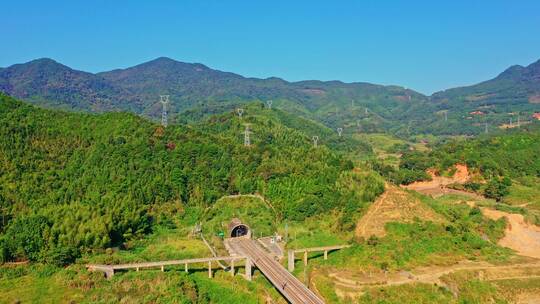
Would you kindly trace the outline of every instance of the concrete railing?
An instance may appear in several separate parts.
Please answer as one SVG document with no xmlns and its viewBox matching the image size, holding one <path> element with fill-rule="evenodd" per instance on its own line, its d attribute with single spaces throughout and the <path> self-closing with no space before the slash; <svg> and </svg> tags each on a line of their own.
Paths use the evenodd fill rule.
<svg viewBox="0 0 540 304">
<path fill-rule="evenodd" d="M 234 276 L 234 262 L 237 261 L 246 260 L 246 266 L 251 264 L 245 256 L 223 256 L 219 257 L 197 258 L 192 259 L 176 260 L 149 262 L 133 263 L 112 265 L 94 264 L 85 265 L 89 271 L 103 271 L 108 279 L 114 275 L 115 270 L 119 270 L 134 269 L 138 271 L 143 268 L 155 268 L 159 267 L 164 272 L 165 266 L 180 265 L 184 265 L 186 273 L 188 270 L 188 265 L 199 263 L 208 263 L 208 269 L 209 277 L 212 277 L 212 262 L 229 261 L 231 265 L 231 272 Z"/>
<path fill-rule="evenodd" d="M 328 252 L 345 248 L 351 247 L 351 245 L 336 245 L 332 246 L 315 247 L 296 249 L 292 249 L 288 250 L 288 269 L 291 273 L 295 268 L 294 262 L 295 258 L 295 253 L 303 253 L 303 258 L 304 266 L 306 266 L 308 262 L 308 252 L 324 252 L 324 260 L 327 260 L 328 256 Z"/>
</svg>

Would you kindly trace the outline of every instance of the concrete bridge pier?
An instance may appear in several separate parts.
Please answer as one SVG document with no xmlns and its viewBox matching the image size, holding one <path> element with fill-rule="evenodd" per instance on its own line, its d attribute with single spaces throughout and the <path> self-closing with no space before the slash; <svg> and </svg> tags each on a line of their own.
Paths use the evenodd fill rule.
<svg viewBox="0 0 540 304">
<path fill-rule="evenodd" d="M 110 268 L 112 269 L 109 269 L 104 271 L 106 279 L 111 279 L 114 275 L 114 269 Z"/>
<path fill-rule="evenodd" d="M 294 261 L 295 257 L 295 253 L 294 250 L 288 250 L 288 270 L 289 272 L 293 272 L 295 268 Z"/>
<path fill-rule="evenodd" d="M 212 263 L 210 260 L 208 263 L 208 277 L 211 278 L 212 278 Z"/>
<path fill-rule="evenodd" d="M 234 277 L 235 273 L 234 264 L 234 260 L 231 261 L 231 266 L 229 267 L 231 267 L 230 271 L 232 276 Z"/>
<path fill-rule="evenodd" d="M 188 273 L 188 263 L 185 263 L 185 272 Z"/>
<path fill-rule="evenodd" d="M 245 276 L 246 280 L 251 281 L 252 279 L 252 263 L 251 259 L 247 258 L 245 264 Z"/>
</svg>

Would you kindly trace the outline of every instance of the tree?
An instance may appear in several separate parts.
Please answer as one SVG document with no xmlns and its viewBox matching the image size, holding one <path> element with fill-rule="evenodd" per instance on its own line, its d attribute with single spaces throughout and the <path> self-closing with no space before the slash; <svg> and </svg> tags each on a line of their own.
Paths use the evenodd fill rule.
<svg viewBox="0 0 540 304">
<path fill-rule="evenodd" d="M 484 190 L 484 195 L 489 198 L 495 199 L 497 201 L 501 201 L 503 197 L 509 194 L 509 188 L 511 185 L 511 181 L 508 177 L 502 178 L 496 178 L 498 177 L 491 179 Z"/>
</svg>

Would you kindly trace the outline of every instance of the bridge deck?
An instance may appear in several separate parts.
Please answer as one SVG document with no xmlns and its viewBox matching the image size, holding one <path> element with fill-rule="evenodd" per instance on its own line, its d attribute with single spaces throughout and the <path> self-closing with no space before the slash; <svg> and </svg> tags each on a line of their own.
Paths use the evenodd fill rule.
<svg viewBox="0 0 540 304">
<path fill-rule="evenodd" d="M 305 248 L 297 249 L 292 249 L 293 252 L 298 253 L 307 252 L 324 251 L 328 251 L 337 250 L 350 247 L 350 245 L 336 245 L 334 246 L 314 247 Z"/>
<path fill-rule="evenodd" d="M 124 264 L 111 265 L 95 264 L 90 264 L 86 265 L 87 269 L 91 271 L 100 271 L 104 272 L 108 279 L 114 275 L 115 270 L 134 269 L 160 267 L 162 268 L 166 266 L 177 265 L 185 265 L 187 270 L 187 265 L 191 264 L 200 263 L 209 263 L 209 272 L 211 272 L 211 263 L 221 261 L 230 261 L 232 262 L 245 259 L 247 258 L 243 256 L 223 256 L 219 257 L 198 258 L 178 260 L 174 260 L 151 262 L 132 263 Z"/>
<path fill-rule="evenodd" d="M 221 257 L 217 257 L 199 258 L 179 260 L 174 260 L 151 262 L 132 263 L 126 264 L 109 265 L 91 264 L 87 265 L 87 268 L 104 268 L 116 270 L 126 269 L 147 268 L 164 266 L 177 265 L 199 263 L 218 261 L 225 261 L 240 260 L 245 259 L 245 257 L 239 256 L 223 256 Z"/>
<path fill-rule="evenodd" d="M 255 241 L 248 239 L 234 239 L 231 243 L 239 253 L 240 252 L 252 261 L 255 265 L 268 279 L 283 295 L 289 301 L 294 304 L 306 303 L 307 304 L 324 304 L 324 301 L 320 299 L 317 295 L 310 290 L 295 277 L 291 274 L 279 263 L 263 250 Z"/>
</svg>

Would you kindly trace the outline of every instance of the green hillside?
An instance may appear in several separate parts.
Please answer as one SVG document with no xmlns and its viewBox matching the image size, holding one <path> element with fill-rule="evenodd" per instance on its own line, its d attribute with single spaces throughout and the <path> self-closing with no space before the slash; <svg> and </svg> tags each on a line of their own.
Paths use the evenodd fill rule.
<svg viewBox="0 0 540 304">
<path fill-rule="evenodd" d="M 310 267 L 304 268 L 299 260 L 294 275 L 303 280 L 309 278 L 327 301 L 349 303 L 334 293 L 342 288 L 326 274 L 335 272 L 361 280 L 367 271 L 380 278 L 416 267 L 444 267 L 462 260 L 507 264 L 515 259 L 511 251 L 495 245 L 504 234 L 506 221 L 486 219 L 480 211 L 453 197 L 435 199 L 403 191 L 406 198 L 430 208 L 442 218 L 441 223 L 417 217 L 411 222 L 390 222 L 385 226 L 386 236 L 366 239 L 355 235 L 355 225 L 384 190 L 384 180 L 360 162 L 350 160 L 360 154 L 373 159 L 371 147 L 358 138 L 340 137 L 323 125 L 280 110 L 269 110 L 259 103 L 246 104 L 241 118 L 233 111 L 211 116 L 191 126 L 174 125 L 164 128 L 140 117 L 128 113 L 85 114 L 40 109 L 2 95 L 0 105 L 0 195 L 2 222 L 0 237 L 2 261 L 30 261 L 29 266 L 0 266 L 0 291 L 7 301 L 44 302 L 209 303 L 256 303 L 270 299 L 279 303 L 283 299 L 260 274 L 251 283 L 218 269 L 211 280 L 197 266 L 187 275 L 177 268 L 121 273 L 106 281 L 99 273 L 89 273 L 83 266 L 87 263 L 122 263 L 209 256 L 211 252 L 202 241 L 190 234 L 195 222 L 202 222 L 204 233 L 219 252 L 223 250 L 218 234 L 231 217 L 241 217 L 259 233 L 267 235 L 277 231 L 289 238 L 288 248 L 350 243 L 353 247 L 331 254 L 327 261 L 315 254 L 310 254 Z M 471 157 L 466 151 L 486 146 L 487 137 L 404 154 L 400 161 L 401 168 L 416 173 L 415 164 L 445 164 L 436 160 L 446 157 Z M 528 146 L 535 150 L 536 128 L 532 125 L 510 135 L 512 140 L 497 139 L 503 144 L 489 153 L 495 160 L 506 157 L 511 149 L 520 150 L 517 155 L 529 155 Z M 450 298 L 447 289 L 407 288 L 408 298 Z M 470 293 L 496 298 L 500 289 L 490 284 L 469 286 L 467 282 L 459 282 L 459 288 L 469 288 Z M 399 293 L 378 294 L 370 292 L 358 298 L 357 302 L 399 298 Z M 395 140 L 386 147 L 379 142 L 378 149 L 401 149 L 405 142 Z M 245 124 L 250 126 L 251 146 L 244 146 Z M 320 137 L 320 146 L 314 149 L 310 138 L 316 133 Z M 507 197 L 522 199 L 522 187 Z M 503 175 L 517 164 L 501 164 Z M 469 294 L 459 294 L 458 301 L 475 299 Z M 260 194 L 264 201 L 257 196 L 240 196 L 236 194 Z M 516 182 L 524 176 L 511 175 Z M 373 143 L 387 139 L 371 138 Z M 487 207 L 492 201 L 481 201 Z"/>
<path fill-rule="evenodd" d="M 168 225 L 182 215 L 196 217 L 197 211 L 211 205 L 223 195 L 241 193 L 261 193 L 273 202 L 280 218 L 298 220 L 337 208 L 350 207 L 348 202 L 355 201 L 356 192 L 345 188 L 336 191 L 334 186 L 344 173 L 352 169 L 352 162 L 327 148 L 323 139 L 317 149 L 313 148 L 309 135 L 284 125 L 301 125 L 306 133 L 310 128 L 302 122 L 295 122 L 292 117 L 269 113 L 250 115 L 256 108 L 247 108 L 242 120 L 233 113 L 217 116 L 206 124 L 194 127 L 172 126 L 165 129 L 132 114 L 112 113 L 101 115 L 80 114 L 43 110 L 24 104 L 6 96 L 1 96 L 0 111 L 0 149 L 1 153 L 0 198 L 2 209 L 2 260 L 23 259 L 39 260 L 46 257 L 66 255 L 69 261 L 75 255 L 91 249 L 110 247 L 151 232 L 158 225 Z M 243 124 L 246 120 L 252 124 L 252 146 L 243 147 Z M 369 153 L 369 148 L 364 144 L 359 146 L 362 153 Z"/>
</svg>

